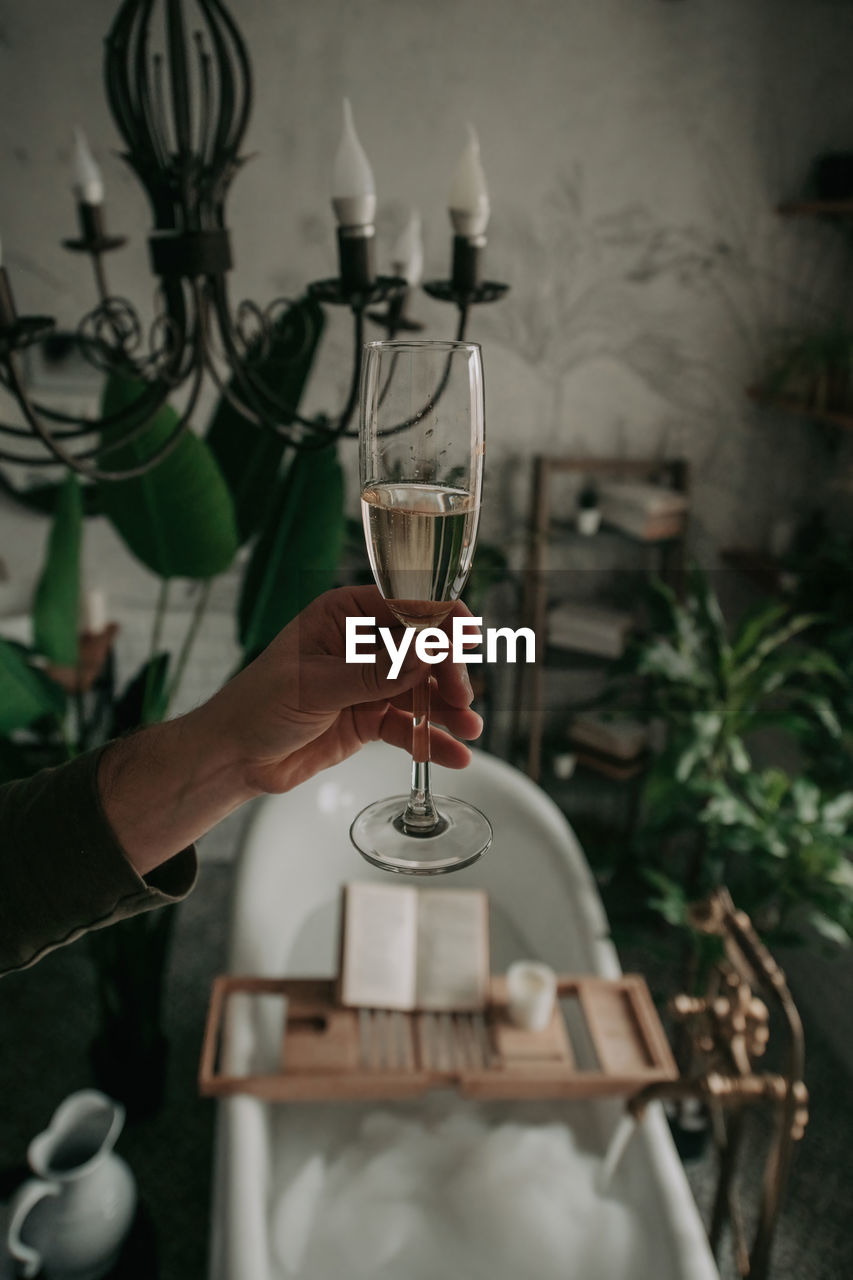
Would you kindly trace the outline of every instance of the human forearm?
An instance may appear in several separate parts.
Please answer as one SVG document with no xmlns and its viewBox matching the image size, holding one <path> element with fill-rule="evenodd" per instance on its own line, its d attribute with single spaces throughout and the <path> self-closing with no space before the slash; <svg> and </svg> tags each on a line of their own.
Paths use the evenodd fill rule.
<svg viewBox="0 0 853 1280">
<path fill-rule="evenodd" d="M 65 764 L 0 787 L 0 973 L 31 964 L 53 948 L 73 940 L 83 932 L 186 896 L 195 881 L 196 863 L 192 849 L 185 849 L 143 880 L 127 857 L 104 813 L 95 779 L 102 752 L 92 751 Z"/>
<path fill-rule="evenodd" d="M 109 745 L 102 755 L 98 773 L 98 787 L 104 812 L 130 863 L 143 876 L 193 842 L 256 793 L 245 782 L 245 767 L 234 744 L 216 725 L 215 705 L 209 704 L 182 717 L 146 729 Z"/>
<path fill-rule="evenodd" d="M 394 621 L 374 587 L 328 592 L 283 630 L 268 649 L 201 707 L 175 721 L 150 727 L 107 748 L 102 759 L 98 782 L 104 810 L 132 865 L 143 875 L 191 843 L 246 800 L 262 793 L 286 791 L 358 750 L 365 742 L 380 738 L 408 750 L 411 743 L 411 688 L 428 676 L 435 680 L 434 717 L 450 731 L 435 730 L 432 741 L 434 761 L 450 767 L 464 767 L 471 755 L 458 738 L 475 738 L 482 723 L 469 706 L 472 696 L 463 671 L 448 663 L 431 668 L 412 655 L 397 678 L 390 679 L 387 660 L 380 659 L 373 665 L 348 665 L 343 657 L 345 617 L 369 609 L 387 623 Z"/>
</svg>

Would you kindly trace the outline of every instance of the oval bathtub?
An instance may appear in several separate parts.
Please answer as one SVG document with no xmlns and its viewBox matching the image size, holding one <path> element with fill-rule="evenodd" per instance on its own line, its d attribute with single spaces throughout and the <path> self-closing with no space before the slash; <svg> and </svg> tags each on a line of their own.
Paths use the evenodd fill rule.
<svg viewBox="0 0 853 1280">
<path fill-rule="evenodd" d="M 375 1244 L 371 1204 L 353 1218 L 350 1266 L 337 1275 L 315 1263 L 303 1237 L 317 1205 L 322 1174 L 364 1128 L 413 1121 L 408 1130 L 458 1123 L 447 1116 L 465 1114 L 459 1123 L 513 1139 L 499 1150 L 514 1151 L 520 1135 L 547 1132 L 552 1145 L 563 1135 L 578 1153 L 578 1184 L 564 1178 L 552 1192 L 580 1215 L 578 1249 L 556 1271 L 544 1248 L 539 1265 L 537 1236 L 512 1235 L 512 1203 L 493 1228 L 483 1226 L 482 1205 L 457 1204 L 457 1217 L 493 1235 L 498 1227 L 509 1233 L 505 1253 L 516 1239 L 524 1244 L 524 1280 L 564 1275 L 592 1280 L 719 1280 L 699 1216 L 659 1106 L 653 1106 L 626 1150 L 606 1200 L 623 1215 L 618 1222 L 599 1216 L 589 1170 L 598 1164 L 623 1108 L 614 1100 L 480 1105 L 441 1093 L 421 1102 L 388 1105 L 380 1122 L 376 1104 L 268 1104 L 245 1095 L 218 1102 L 210 1280 L 283 1280 L 298 1273 L 301 1257 L 312 1280 L 339 1280 L 339 1275 L 399 1275 L 399 1280 L 442 1273 L 443 1263 L 393 1270 L 394 1241 L 380 1260 L 368 1249 Z M 371 800 L 400 789 L 407 770 L 404 755 L 382 744 L 375 744 L 289 794 L 260 801 L 241 850 L 236 870 L 229 956 L 231 974 L 330 976 L 336 971 L 340 885 L 351 880 L 389 879 L 362 860 L 348 842 L 351 818 Z M 601 902 L 578 842 L 556 805 L 521 773 L 495 758 L 477 752 L 469 768 L 461 773 L 435 769 L 435 789 L 468 798 L 491 818 L 496 833 L 493 848 L 477 865 L 428 884 L 485 888 L 491 903 L 492 971 L 501 972 L 517 957 L 539 958 L 559 971 L 617 976 L 620 971 Z M 255 1006 L 235 1009 L 231 1036 L 243 1068 L 269 1054 L 274 1033 Z M 469 1277 L 482 1275 L 479 1238 L 471 1229 Z M 290 1184 L 294 1191 L 285 1207 L 281 1191 Z"/>
</svg>

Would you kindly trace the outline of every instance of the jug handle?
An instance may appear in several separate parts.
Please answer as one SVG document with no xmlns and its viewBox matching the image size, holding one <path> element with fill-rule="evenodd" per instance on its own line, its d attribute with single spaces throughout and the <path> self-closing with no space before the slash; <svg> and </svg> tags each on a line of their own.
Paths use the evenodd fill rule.
<svg viewBox="0 0 853 1280">
<path fill-rule="evenodd" d="M 47 1196 L 58 1196 L 62 1194 L 62 1189 L 58 1183 L 39 1179 L 30 1179 L 21 1186 L 13 1198 L 11 1215 L 9 1224 L 7 1245 L 11 1255 L 19 1265 L 18 1273 L 26 1280 L 33 1280 L 41 1268 L 42 1260 L 37 1250 L 23 1242 L 20 1233 L 26 1219 L 37 1203 Z"/>
</svg>

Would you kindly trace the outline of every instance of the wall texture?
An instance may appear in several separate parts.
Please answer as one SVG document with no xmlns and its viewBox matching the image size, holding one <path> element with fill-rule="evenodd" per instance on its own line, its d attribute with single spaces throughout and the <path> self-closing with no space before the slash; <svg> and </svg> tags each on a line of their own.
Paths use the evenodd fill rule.
<svg viewBox="0 0 853 1280">
<path fill-rule="evenodd" d="M 329 185 L 343 93 L 352 99 L 360 135 L 374 166 L 380 203 L 379 252 L 382 266 L 412 204 L 424 215 L 427 275 L 446 275 L 451 244 L 445 199 L 468 119 L 476 124 L 493 199 L 487 274 L 513 285 L 506 302 L 479 310 L 469 332 L 484 343 L 490 409 L 486 532 L 518 545 L 530 456 L 536 451 L 606 454 L 685 453 L 695 467 L 695 552 L 709 565 L 719 544 L 764 544 L 777 517 L 809 508 L 826 476 L 846 473 L 847 455 L 808 424 L 755 411 L 743 395 L 774 330 L 829 302 L 844 273 L 835 230 L 777 217 L 773 205 L 798 190 L 815 155 L 853 142 L 853 5 L 828 0 L 327 0 L 231 0 L 254 59 L 258 92 L 246 149 L 258 153 L 236 182 L 231 205 L 235 252 L 234 295 L 265 299 L 335 270 Z M 114 291 L 150 299 L 144 200 L 113 151 L 118 143 L 100 87 L 101 42 L 118 1 L 0 0 L 0 220 L 5 256 L 21 310 L 48 311 L 70 324 L 94 299 L 85 263 L 58 248 L 75 227 L 68 175 L 72 125 L 83 124 L 105 172 L 110 227 L 132 236 L 132 245 L 110 261 Z M 44 542 L 44 523 L 0 506 L 0 550 L 11 576 L 0 588 L 0 613 L 25 605 Z M 89 538 L 90 577 L 105 581 L 119 607 L 148 603 L 153 587 L 102 529 Z M 348 374 L 348 333 L 342 317 L 334 316 L 310 394 L 311 406 L 330 408 L 342 397 Z M 454 322 L 450 311 L 422 296 L 415 309 L 434 335 L 446 335 Z"/>
</svg>

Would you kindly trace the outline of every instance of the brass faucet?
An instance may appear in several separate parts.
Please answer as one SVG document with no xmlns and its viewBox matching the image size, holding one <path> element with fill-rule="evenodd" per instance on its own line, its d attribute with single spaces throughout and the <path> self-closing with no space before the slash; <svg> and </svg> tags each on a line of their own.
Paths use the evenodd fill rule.
<svg viewBox="0 0 853 1280">
<path fill-rule="evenodd" d="M 720 1168 L 709 1230 L 710 1243 L 716 1257 L 725 1222 L 731 1225 L 737 1269 L 751 1280 L 767 1280 L 772 1242 L 790 1166 L 793 1144 L 803 1136 L 808 1120 L 808 1093 L 803 1080 L 804 1040 L 801 1021 L 783 973 L 757 935 L 746 913 L 736 910 L 728 890 L 722 888 L 691 910 L 691 921 L 696 929 L 722 939 L 724 958 L 714 967 L 705 997 L 678 994 L 670 1003 L 670 1014 L 685 1027 L 688 1039 L 687 1070 L 678 1080 L 650 1083 L 628 1101 L 628 1110 L 639 1121 L 651 1101 L 693 1099 L 704 1103 L 711 1115 L 715 1139 L 720 1151 Z M 769 1104 L 775 1112 L 775 1127 L 765 1165 L 758 1218 L 751 1248 L 747 1246 L 743 1219 L 734 1191 L 734 1176 L 742 1138 L 744 1109 L 759 1103 Z M 781 1072 L 760 1072 L 755 1067 L 769 1045 L 771 1016 L 768 999 L 780 1015 L 785 1031 L 784 1065 Z"/>
</svg>

